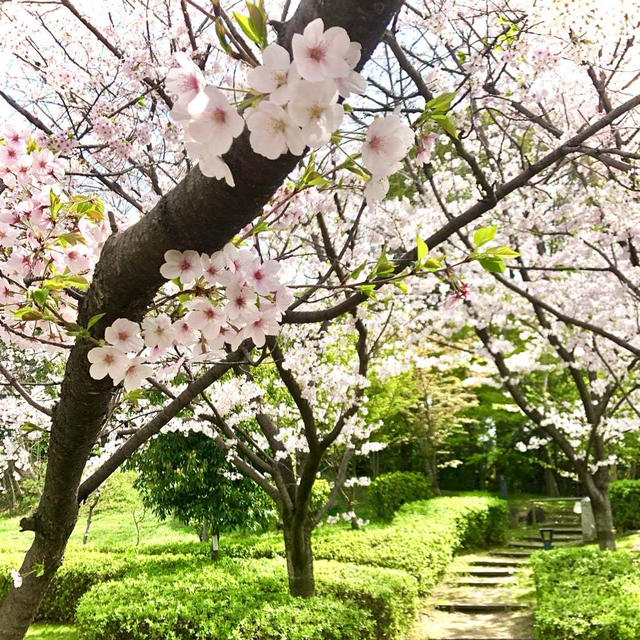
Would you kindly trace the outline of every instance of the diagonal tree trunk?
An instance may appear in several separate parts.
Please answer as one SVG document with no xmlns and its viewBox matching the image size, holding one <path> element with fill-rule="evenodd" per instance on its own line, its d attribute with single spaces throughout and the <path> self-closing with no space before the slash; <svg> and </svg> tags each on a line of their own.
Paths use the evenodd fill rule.
<svg viewBox="0 0 640 640">
<path fill-rule="evenodd" d="M 101 337 L 106 327 L 120 316 L 139 321 L 163 281 L 159 271 L 165 251 L 172 249 L 212 252 L 221 248 L 244 226 L 261 213 L 262 208 L 298 162 L 298 158 L 288 155 L 272 161 L 252 153 L 246 130 L 225 157 L 238 186 L 232 189 L 222 182 L 205 178 L 196 167 L 137 224 L 111 237 L 105 245 L 90 288 L 79 310 L 78 323 L 85 326 L 90 318 L 99 313 L 106 314 L 92 329 L 94 337 Z M 12 587 L 0 606 L 0 640 L 19 640 L 23 638 L 45 591 L 62 560 L 68 538 L 76 522 L 78 510 L 78 488 L 86 461 L 103 424 L 113 389 L 109 380 L 91 380 L 86 354 L 93 344 L 79 339 L 69 356 L 59 402 L 53 415 L 45 485 L 40 503 L 33 516 L 22 520 L 22 528 L 35 531 L 35 537 L 22 565 L 23 585 L 17 589 Z M 402 0 L 302 0 L 293 17 L 279 28 L 279 43 L 290 49 L 292 33 L 301 32 L 310 20 L 321 17 L 327 26 L 343 26 L 352 40 L 362 44 L 361 65 L 365 63 L 381 39 L 387 24 L 402 4 Z"/>
</svg>

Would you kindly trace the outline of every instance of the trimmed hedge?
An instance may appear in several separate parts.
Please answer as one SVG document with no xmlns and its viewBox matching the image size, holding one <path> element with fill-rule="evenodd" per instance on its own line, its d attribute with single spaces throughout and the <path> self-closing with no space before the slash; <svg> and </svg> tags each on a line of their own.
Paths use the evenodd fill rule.
<svg viewBox="0 0 640 640">
<path fill-rule="evenodd" d="M 507 521 L 506 502 L 494 498 L 476 497 L 441 498 L 404 505 L 389 525 L 374 525 L 358 531 L 338 526 L 322 527 L 313 536 L 317 598 L 305 601 L 289 597 L 287 590 L 286 566 L 281 532 L 239 538 L 226 547 L 228 552 L 242 557 L 226 557 L 211 565 L 206 542 L 140 546 L 132 553 L 108 554 L 74 548 L 55 577 L 38 614 L 38 620 L 78 622 L 83 640 L 195 639 L 202 640 L 272 640 L 350 640 L 363 637 L 384 640 L 400 637 L 414 615 L 419 595 L 429 592 L 458 549 L 502 541 Z M 0 556 L 0 597 L 9 584 L 9 570 L 18 566 L 21 557 Z"/>
<path fill-rule="evenodd" d="M 80 598 L 95 585 L 129 575 L 185 570 L 197 564 L 195 558 L 190 556 L 165 554 L 156 556 L 145 556 L 129 554 L 120 555 L 73 550 L 56 573 L 38 609 L 35 620 L 64 623 L 72 623 L 75 619 L 75 611 Z M 3 554 L 0 558 L 0 601 L 8 590 L 10 583 L 9 571 L 20 566 L 23 556 L 14 554 Z"/>
<path fill-rule="evenodd" d="M 628 553 L 604 551 L 594 548 L 573 548 L 534 553 L 531 559 L 538 603 L 535 615 L 535 631 L 538 638 L 548 640 L 636 640 L 640 637 L 640 569 L 635 565 Z"/>
<path fill-rule="evenodd" d="M 370 485 L 368 493 L 377 516 L 385 520 L 390 520 L 398 509 L 405 503 L 432 498 L 434 494 L 430 480 L 424 474 L 415 472 L 390 472 L 379 475 Z"/>
<path fill-rule="evenodd" d="M 418 578 L 420 593 L 425 594 L 431 590 L 458 550 L 503 542 L 506 532 L 508 512 L 506 501 L 495 498 L 477 497 L 444 497 L 403 505 L 389 526 L 370 526 L 359 531 L 327 530 L 313 539 L 314 556 L 319 559 L 328 559 L 403 570 Z"/>
<path fill-rule="evenodd" d="M 614 520 L 616 528 L 626 530 L 640 529 L 640 480 L 631 480 L 627 479 L 615 481 L 610 484 L 610 497 Z"/>
<path fill-rule="evenodd" d="M 353 640 L 375 637 L 374 621 L 368 611 L 356 608 L 351 603 L 321 596 L 310 599 L 292 598 L 286 591 L 286 574 L 282 561 L 248 562 L 228 559 L 203 568 L 198 573 L 184 574 L 180 582 L 171 574 L 133 578 L 97 585 L 80 601 L 77 612 L 77 623 L 82 640 L 173 640 L 197 638 L 201 640 L 231 639 L 236 640 Z"/>
</svg>

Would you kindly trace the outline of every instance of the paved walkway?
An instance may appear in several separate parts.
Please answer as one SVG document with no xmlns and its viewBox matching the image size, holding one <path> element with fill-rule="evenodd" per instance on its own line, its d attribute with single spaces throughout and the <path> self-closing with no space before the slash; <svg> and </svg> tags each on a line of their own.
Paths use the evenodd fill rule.
<svg viewBox="0 0 640 640">
<path fill-rule="evenodd" d="M 410 636 L 410 640 L 533 640 L 533 612 L 535 601 L 528 559 L 532 551 L 541 548 L 541 541 L 530 535 L 520 535 L 509 542 L 506 548 L 492 550 L 486 553 L 461 556 L 455 560 L 430 598 L 426 600 Z M 575 543 L 580 537 L 580 529 L 556 527 L 558 546 Z"/>
</svg>

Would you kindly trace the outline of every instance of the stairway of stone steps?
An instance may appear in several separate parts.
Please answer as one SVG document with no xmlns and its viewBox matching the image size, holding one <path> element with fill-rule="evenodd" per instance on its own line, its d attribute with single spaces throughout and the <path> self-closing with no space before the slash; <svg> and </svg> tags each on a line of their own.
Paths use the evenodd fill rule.
<svg viewBox="0 0 640 640">
<path fill-rule="evenodd" d="M 513 533 L 511 540 L 502 548 L 493 549 L 484 554 L 475 554 L 458 557 L 451 566 L 443 581 L 433 594 L 420 615 L 410 640 L 533 640 L 533 614 L 532 589 L 528 559 L 532 552 L 544 548 L 537 527 L 551 527 L 554 531 L 553 546 L 576 545 L 583 539 L 578 517 L 568 510 L 554 514 L 547 521 Z"/>
</svg>

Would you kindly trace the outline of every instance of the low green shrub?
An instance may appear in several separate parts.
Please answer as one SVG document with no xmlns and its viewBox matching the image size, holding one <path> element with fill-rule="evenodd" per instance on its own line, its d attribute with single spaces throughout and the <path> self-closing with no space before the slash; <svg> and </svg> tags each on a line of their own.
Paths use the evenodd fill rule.
<svg viewBox="0 0 640 640">
<path fill-rule="evenodd" d="M 430 499 L 434 494 L 431 483 L 424 474 L 415 472 L 391 472 L 379 475 L 369 486 L 368 494 L 376 514 L 380 519 L 390 520 L 398 509 L 405 503 L 420 500 Z"/>
<path fill-rule="evenodd" d="M 623 530 L 640 529 L 640 480 L 626 480 L 613 481 L 610 485 L 610 496 L 615 526 L 619 529 Z"/>
<path fill-rule="evenodd" d="M 545 640 L 635 640 L 640 637 L 640 572 L 628 553 L 603 551 L 593 548 L 570 548 L 535 553 L 531 559 L 538 603 L 535 615 L 535 631 L 538 638 Z"/>
<path fill-rule="evenodd" d="M 226 559 L 214 565 L 204 566 L 197 572 L 130 578 L 98 585 L 82 598 L 77 609 L 77 622 L 81 640 L 177 640 L 196 638 L 203 640 L 231 639 L 236 640 L 357 640 L 374 636 L 374 621 L 368 612 L 333 598 L 296 599 L 288 595 L 285 569 L 282 561 L 245 561 Z"/>
<path fill-rule="evenodd" d="M 171 555 L 167 554 L 150 557 L 130 554 L 111 554 L 79 551 L 75 550 L 70 553 L 56 573 L 40 605 L 35 620 L 40 621 L 47 621 L 65 623 L 72 623 L 75 618 L 75 612 L 78 601 L 94 585 L 128 575 L 146 575 L 189 567 L 195 564 L 193 557 L 182 555 Z M 10 582 L 9 571 L 20 566 L 22 558 L 16 558 L 14 562 L 12 556 L 3 556 L 0 560 L 0 601 L 8 590 Z"/>
<path fill-rule="evenodd" d="M 317 559 L 327 559 L 404 570 L 418 579 L 421 594 L 428 593 L 452 559 L 455 552 L 464 547 L 484 546 L 504 538 L 507 519 L 507 506 L 505 501 L 494 498 L 473 497 L 444 498 L 405 504 L 398 512 L 389 526 L 370 526 L 358 531 L 336 528 L 328 529 L 316 536 L 313 542 L 314 554 Z"/>
</svg>

